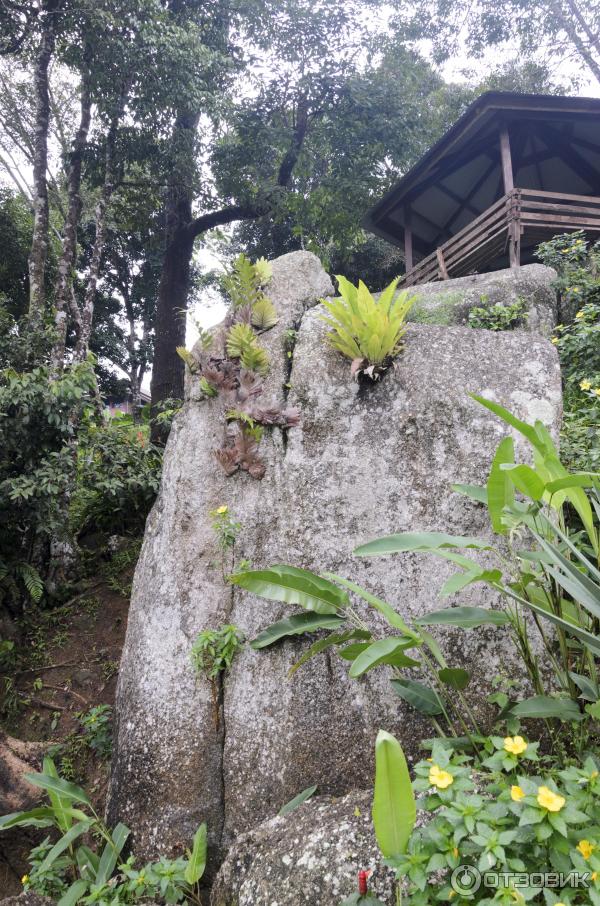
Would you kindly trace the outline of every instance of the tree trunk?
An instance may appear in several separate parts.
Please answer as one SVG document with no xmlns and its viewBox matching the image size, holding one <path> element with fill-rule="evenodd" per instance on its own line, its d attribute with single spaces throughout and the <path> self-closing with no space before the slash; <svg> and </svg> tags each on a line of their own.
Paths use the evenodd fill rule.
<svg viewBox="0 0 600 906">
<path fill-rule="evenodd" d="M 42 17 L 42 31 L 34 71 L 35 112 L 33 174 L 33 205 L 34 221 L 32 242 L 28 265 L 30 286 L 29 314 L 32 326 L 36 329 L 41 328 L 45 312 L 46 300 L 45 272 L 49 243 L 49 211 L 47 177 L 48 149 L 48 137 L 50 113 L 49 92 L 49 67 L 54 48 L 55 38 L 55 20 L 60 0 L 47 0 Z"/>
<path fill-rule="evenodd" d="M 185 344 L 187 307 L 190 278 L 190 267 L 194 241 L 188 230 L 189 221 L 174 233 L 165 251 L 158 294 L 155 322 L 155 344 L 151 390 L 152 405 L 153 409 L 164 400 L 170 398 L 182 399 L 184 386 L 184 363 L 175 351 L 177 347 Z"/>
<path fill-rule="evenodd" d="M 122 87 L 117 107 L 113 115 L 107 135 L 105 154 L 105 177 L 100 197 L 96 206 L 95 217 L 96 234 L 92 254 L 81 316 L 81 327 L 77 339 L 74 356 L 75 361 L 83 361 L 87 356 L 92 328 L 95 301 L 106 237 L 106 221 L 109 204 L 114 191 L 117 177 L 116 170 L 116 143 L 119 125 L 124 109 L 131 82 L 130 78 Z"/>
<path fill-rule="evenodd" d="M 68 167 L 68 180 L 67 184 L 68 206 L 64 232 L 62 253 L 59 262 L 55 298 L 55 321 L 56 337 L 52 354 L 52 367 L 55 372 L 60 371 L 64 365 L 69 303 L 69 299 L 72 289 L 72 281 L 77 253 L 77 232 L 82 209 L 81 181 L 82 158 L 87 141 L 91 118 L 90 73 L 86 70 L 82 76 L 81 95 L 81 110 L 79 127 L 74 139 Z"/>
</svg>

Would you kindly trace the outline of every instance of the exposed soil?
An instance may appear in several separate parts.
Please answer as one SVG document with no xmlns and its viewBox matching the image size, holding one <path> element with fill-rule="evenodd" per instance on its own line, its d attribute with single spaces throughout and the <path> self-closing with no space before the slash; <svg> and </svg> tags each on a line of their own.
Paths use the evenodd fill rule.
<svg viewBox="0 0 600 906">
<path fill-rule="evenodd" d="M 109 761 L 106 755 L 99 755 L 90 744 L 94 738 L 83 727 L 78 717 L 99 705 L 113 706 L 122 647 L 126 629 L 130 588 L 138 547 L 130 546 L 118 552 L 110 563 L 99 559 L 91 575 L 77 586 L 75 594 L 62 606 L 30 614 L 23 624 L 23 638 L 18 648 L 16 665 L 0 677 L 0 692 L 5 685 L 3 712 L 0 725 L 11 736 L 22 740 L 43 742 L 45 751 L 53 757 L 61 775 L 85 788 L 99 813 L 103 812 L 109 774 Z M 0 897 L 21 892 L 20 879 L 28 868 L 26 858 L 31 848 L 45 836 L 46 831 L 17 829 L 0 834 Z"/>
</svg>

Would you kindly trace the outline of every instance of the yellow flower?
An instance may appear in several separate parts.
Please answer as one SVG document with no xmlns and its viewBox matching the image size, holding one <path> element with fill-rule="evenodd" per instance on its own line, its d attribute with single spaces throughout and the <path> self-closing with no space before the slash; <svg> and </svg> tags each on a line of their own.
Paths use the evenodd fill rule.
<svg viewBox="0 0 600 906">
<path fill-rule="evenodd" d="M 581 839 L 576 848 L 580 852 L 584 859 L 588 860 L 590 858 L 596 847 L 586 839 Z"/>
<path fill-rule="evenodd" d="M 585 313 L 582 311 L 580 311 L 575 314 L 576 319 L 581 319 L 585 317 Z"/>
<path fill-rule="evenodd" d="M 527 748 L 527 744 L 522 736 L 517 736 L 513 737 L 506 737 L 504 740 L 504 750 L 512 754 L 517 755 L 523 754 Z"/>
<path fill-rule="evenodd" d="M 595 395 L 600 397 L 600 388 L 594 388 L 593 392 Z"/>
<path fill-rule="evenodd" d="M 454 857 L 457 858 L 459 854 L 459 851 L 457 847 L 454 847 L 453 851 L 452 852 Z"/>
<path fill-rule="evenodd" d="M 511 799 L 516 802 L 520 801 L 525 795 L 525 793 L 519 785 L 511 785 Z"/>
<path fill-rule="evenodd" d="M 591 875 L 591 880 L 595 882 L 596 881 L 598 877 L 598 874 L 595 870 Z"/>
<path fill-rule="evenodd" d="M 552 344 L 557 345 L 559 341 L 559 338 L 555 337 L 554 336 L 551 340 Z"/>
<path fill-rule="evenodd" d="M 599 775 L 599 774 L 598 770 L 595 770 L 591 773 L 590 778 L 591 779 L 596 779 Z"/>
<path fill-rule="evenodd" d="M 29 881 L 29 875 L 25 874 L 21 879 L 21 883 L 22 885 L 26 885 Z"/>
<path fill-rule="evenodd" d="M 228 506 L 226 505 L 222 505 L 215 510 L 216 515 L 223 515 L 227 513 L 228 511 Z"/>
<path fill-rule="evenodd" d="M 591 388 L 591 383 L 589 380 L 585 379 L 580 382 L 580 389 L 584 391 L 590 390 Z"/>
<path fill-rule="evenodd" d="M 565 798 L 555 793 L 546 786 L 541 786 L 538 790 L 537 801 L 540 806 L 550 812 L 557 813 L 564 807 L 566 801 Z"/>
<path fill-rule="evenodd" d="M 445 789 L 454 782 L 454 777 L 448 772 L 439 768 L 440 766 L 433 764 L 429 772 L 429 783 L 434 786 L 440 789 Z"/>
</svg>

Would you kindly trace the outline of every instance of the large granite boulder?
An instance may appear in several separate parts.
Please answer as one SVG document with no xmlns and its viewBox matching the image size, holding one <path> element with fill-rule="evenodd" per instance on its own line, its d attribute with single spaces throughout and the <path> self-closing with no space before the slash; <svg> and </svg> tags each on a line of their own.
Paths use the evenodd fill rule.
<svg viewBox="0 0 600 906">
<path fill-rule="evenodd" d="M 194 674 L 188 655 L 198 631 L 233 621 L 250 637 L 291 609 L 265 602 L 223 583 L 209 511 L 225 503 L 243 525 L 234 554 L 258 567 L 281 562 L 337 573 L 357 581 L 390 602 L 409 619 L 440 606 L 437 590 L 451 571 L 450 565 L 414 554 L 370 561 L 351 556 L 356 544 L 392 531 L 436 529 L 456 534 L 486 531 L 482 508 L 451 492 L 452 482 L 482 483 L 505 427 L 467 395 L 473 391 L 495 399 L 528 421 L 539 417 L 556 433 L 561 411 L 560 373 L 555 349 L 540 336 L 518 332 L 496 334 L 466 327 L 410 326 L 404 352 L 378 385 L 357 384 L 350 378 L 349 363 L 324 343 L 326 328 L 313 305 L 331 286 L 314 255 L 294 252 L 275 261 L 270 292 L 281 322 L 263 338 L 270 348 L 272 367 L 268 380 L 272 396 L 301 407 L 301 427 L 266 432 L 261 445 L 268 469 L 260 482 L 241 472 L 227 479 L 212 455 L 222 436 L 223 415 L 219 399 L 203 399 L 197 380 L 191 381 L 190 398 L 176 420 L 166 450 L 161 491 L 148 523 L 136 574 L 117 697 L 117 725 L 108 816 L 133 828 L 135 847 L 145 855 L 182 850 L 201 821 L 208 820 L 214 865 L 237 834 L 253 829 L 304 788 L 317 783 L 322 794 L 339 795 L 372 785 L 374 739 L 381 726 L 397 735 L 411 758 L 432 727 L 394 697 L 383 669 L 356 683 L 333 655 L 322 655 L 288 680 L 289 665 L 307 645 L 301 638 L 260 652 L 244 648 L 218 691 L 217 710 L 208 683 Z M 469 692 L 479 708 L 494 674 L 515 672 L 515 655 L 504 631 L 443 632 L 438 636 L 452 664 L 468 666 L 474 676 Z M 491 592 L 475 586 L 461 594 L 460 603 L 497 604 Z M 297 330 L 297 342 L 290 360 L 287 341 L 289 327 Z M 365 618 L 378 631 L 384 627 L 362 609 Z"/>
<path fill-rule="evenodd" d="M 335 906 L 357 890 L 357 877 L 360 870 L 373 871 L 369 881 L 369 890 L 385 902 L 393 902 L 394 872 L 382 865 L 371 822 L 372 792 L 354 791 L 341 798 L 321 797 L 311 800 L 284 817 L 275 817 L 237 838 L 219 872 L 211 893 L 211 906 L 308 906 Z"/>
<path fill-rule="evenodd" d="M 515 269 L 507 269 L 425 284 L 409 288 L 409 292 L 416 295 L 417 299 L 409 315 L 409 321 L 442 325 L 468 325 L 471 308 L 488 309 L 498 304 L 505 306 L 511 305 L 522 300 L 528 317 L 519 325 L 519 329 L 550 336 L 558 320 L 558 298 L 553 283 L 557 278 L 554 270 L 541 264 L 531 264 Z"/>
</svg>

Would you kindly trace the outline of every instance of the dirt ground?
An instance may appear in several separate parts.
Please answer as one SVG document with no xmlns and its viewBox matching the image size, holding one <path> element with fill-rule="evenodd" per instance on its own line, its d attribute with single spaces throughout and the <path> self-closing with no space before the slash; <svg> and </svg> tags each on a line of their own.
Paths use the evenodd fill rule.
<svg viewBox="0 0 600 906">
<path fill-rule="evenodd" d="M 98 705 L 113 706 L 120 659 L 126 629 L 131 581 L 138 547 L 130 544 L 107 563 L 100 561 L 69 599 L 60 607 L 33 612 L 24 620 L 15 664 L 0 676 L 0 694 L 4 686 L 4 699 L 0 725 L 10 736 L 27 741 L 43 742 L 44 751 L 53 757 L 61 776 L 85 787 L 99 813 L 103 811 L 109 775 L 109 755 L 97 749 L 98 739 L 93 730 L 86 730 L 80 719 Z M 17 828 L 0 834 L 0 898 L 21 892 L 20 879 L 27 869 L 27 853 L 46 835 L 38 829 L 27 831 Z"/>
</svg>

